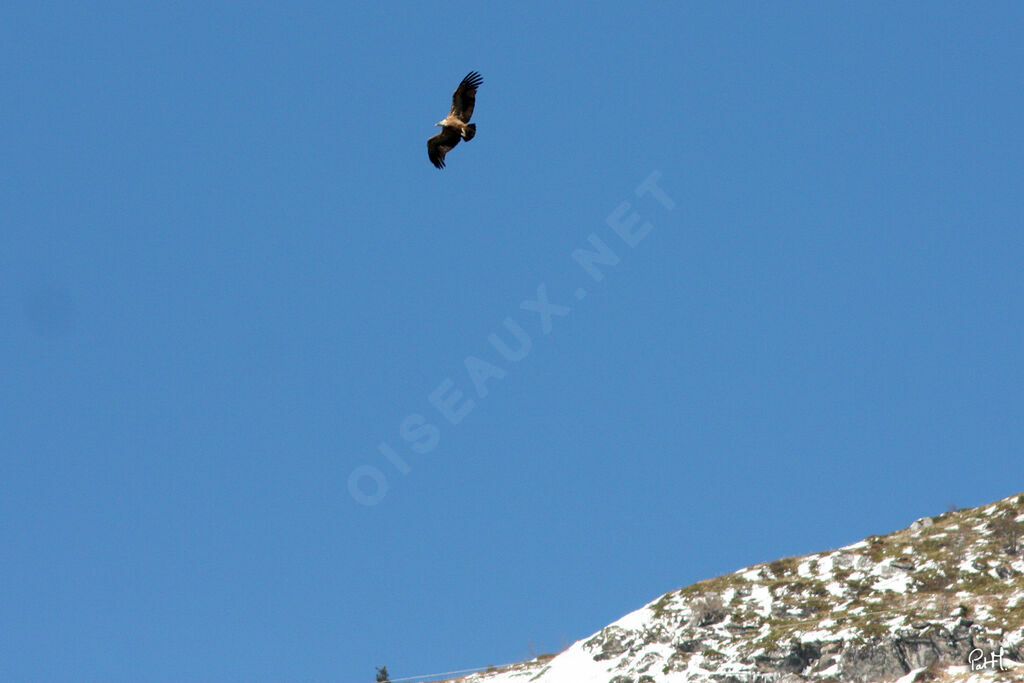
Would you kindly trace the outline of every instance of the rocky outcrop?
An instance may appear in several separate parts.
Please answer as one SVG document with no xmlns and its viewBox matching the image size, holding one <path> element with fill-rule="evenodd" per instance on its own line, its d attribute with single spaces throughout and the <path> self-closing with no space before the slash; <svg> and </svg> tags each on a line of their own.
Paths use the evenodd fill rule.
<svg viewBox="0 0 1024 683">
<path fill-rule="evenodd" d="M 868 539 L 834 551 L 773 561 L 670 592 L 543 663 L 524 663 L 504 673 L 469 676 L 465 683 L 666 683 L 678 681 L 729 683 L 795 683 L 802 681 L 877 683 L 895 680 L 928 669 L 927 677 L 942 676 L 943 681 L 968 680 L 967 662 L 972 653 L 992 653 L 1002 649 L 1004 661 L 1018 669 L 987 680 L 1024 680 L 1024 563 L 1020 540 L 1024 535 L 1024 494 L 986 506 L 918 520 L 904 530 Z"/>
</svg>

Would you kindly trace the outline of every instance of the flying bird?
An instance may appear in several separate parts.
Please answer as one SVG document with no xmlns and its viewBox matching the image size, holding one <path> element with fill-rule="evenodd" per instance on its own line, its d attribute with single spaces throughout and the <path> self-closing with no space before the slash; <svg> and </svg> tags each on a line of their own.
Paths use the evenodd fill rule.
<svg viewBox="0 0 1024 683">
<path fill-rule="evenodd" d="M 441 132 L 427 140 L 428 156 L 435 167 L 442 170 L 445 166 L 445 155 L 459 143 L 460 139 L 468 141 L 476 135 L 476 124 L 469 124 L 474 108 L 476 91 L 483 81 L 479 73 L 471 71 L 461 82 L 453 94 L 451 109 L 447 117 L 434 125 L 442 127 Z"/>
</svg>

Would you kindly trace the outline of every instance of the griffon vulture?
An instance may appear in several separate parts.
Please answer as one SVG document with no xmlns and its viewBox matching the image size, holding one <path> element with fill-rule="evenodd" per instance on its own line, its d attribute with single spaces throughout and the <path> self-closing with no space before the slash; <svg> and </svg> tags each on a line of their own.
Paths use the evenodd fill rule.
<svg viewBox="0 0 1024 683">
<path fill-rule="evenodd" d="M 441 132 L 427 140 L 428 156 L 435 167 L 442 170 L 445 166 L 445 155 L 459 143 L 460 139 L 470 141 L 476 134 L 476 124 L 469 124 L 474 108 L 476 90 L 484 82 L 479 73 L 472 70 L 461 82 L 453 94 L 451 109 L 447 117 L 434 125 L 442 127 Z"/>
</svg>

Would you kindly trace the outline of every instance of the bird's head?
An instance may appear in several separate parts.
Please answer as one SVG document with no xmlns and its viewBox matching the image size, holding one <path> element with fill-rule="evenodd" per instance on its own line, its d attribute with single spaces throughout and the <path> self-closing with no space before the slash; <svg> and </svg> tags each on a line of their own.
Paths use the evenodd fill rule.
<svg viewBox="0 0 1024 683">
<path fill-rule="evenodd" d="M 444 124 L 444 120 L 442 120 L 434 124 L 436 126 L 443 126 Z"/>
</svg>

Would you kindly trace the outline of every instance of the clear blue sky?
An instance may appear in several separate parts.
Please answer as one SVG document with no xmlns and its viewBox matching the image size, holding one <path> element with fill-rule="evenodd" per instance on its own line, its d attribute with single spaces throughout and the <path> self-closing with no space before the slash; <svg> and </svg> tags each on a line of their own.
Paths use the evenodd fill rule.
<svg viewBox="0 0 1024 683">
<path fill-rule="evenodd" d="M 10 2 L 0 9 L 0 672 L 2 680 L 371 680 L 379 664 L 399 676 L 502 663 L 561 648 L 670 589 L 763 560 L 842 545 L 948 508 L 978 504 L 1024 490 L 1024 277 L 1024 8 L 1019 3 L 864 5 L 462 3 L 245 5 Z M 476 139 L 451 151 L 445 172 L 430 166 L 424 145 L 467 71 L 481 71 Z M 594 236 L 619 259 L 596 282 L 572 255 Z M 524 357 L 509 361 L 487 339 L 493 334 L 517 350 L 514 329 L 530 339 Z M 653 172 L 662 194 L 635 191 Z M 467 414 L 453 425 L 434 404 Z"/>
</svg>

